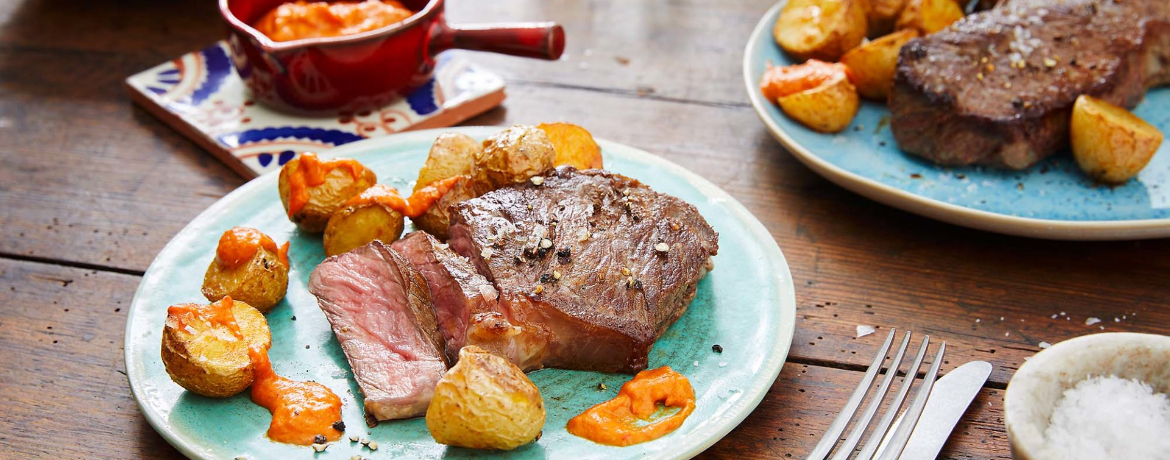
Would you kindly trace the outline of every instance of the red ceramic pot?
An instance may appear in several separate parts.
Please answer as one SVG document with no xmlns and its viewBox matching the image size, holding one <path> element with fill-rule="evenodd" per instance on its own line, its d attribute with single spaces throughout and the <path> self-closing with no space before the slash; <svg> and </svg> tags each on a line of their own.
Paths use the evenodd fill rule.
<svg viewBox="0 0 1170 460">
<path fill-rule="evenodd" d="M 354 35 L 275 42 L 249 25 L 287 0 L 219 0 L 220 10 L 229 27 L 229 42 L 235 68 L 256 100 L 283 110 L 313 113 L 345 111 L 380 106 L 428 80 L 435 67 L 434 57 L 440 52 L 455 48 L 503 53 L 518 56 L 554 60 L 562 54 L 565 42 L 563 29 L 556 23 L 538 23 L 462 26 L 449 26 L 444 19 L 444 0 L 403 0 L 403 4 L 417 13 L 401 23 Z"/>
</svg>

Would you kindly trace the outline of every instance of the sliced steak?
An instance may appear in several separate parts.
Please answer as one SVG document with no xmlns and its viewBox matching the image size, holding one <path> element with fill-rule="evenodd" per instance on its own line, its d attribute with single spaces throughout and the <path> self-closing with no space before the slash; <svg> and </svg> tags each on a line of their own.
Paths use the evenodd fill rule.
<svg viewBox="0 0 1170 460">
<path fill-rule="evenodd" d="M 910 41 L 901 49 L 894 87 L 889 99 L 892 132 L 900 148 L 942 165 L 979 165 L 1023 169 L 1068 146 L 1071 108 L 1079 95 L 1088 94 L 1128 108 L 1140 102 L 1148 87 L 1170 83 L 1170 0 L 1009 0 L 992 10 L 976 13 L 935 34 Z"/>
<path fill-rule="evenodd" d="M 377 420 L 408 418 L 425 414 L 435 386 L 447 367 L 426 281 L 401 256 L 379 241 L 375 241 L 365 246 L 327 259 L 317 266 L 310 276 L 309 287 L 329 321 L 363 394 L 365 410 Z"/>
<path fill-rule="evenodd" d="M 431 293 L 432 303 L 440 332 L 444 340 L 446 357 L 449 363 L 457 363 L 459 350 L 468 343 L 469 326 L 473 326 L 482 315 L 497 312 L 498 291 L 484 276 L 480 274 L 468 259 L 458 254 L 426 232 L 415 232 L 393 243 L 391 248 L 402 254 L 425 279 Z M 469 343 L 476 345 L 493 347 L 491 343 Z M 496 350 L 489 347 L 489 351 L 504 353 L 506 349 Z M 483 336 L 472 331 L 478 338 Z"/>
<path fill-rule="evenodd" d="M 451 207 L 450 246 L 468 259 L 501 291 L 497 314 L 483 317 L 481 331 L 509 338 L 514 345 L 509 358 L 525 369 L 549 367 L 631 373 L 646 368 L 651 345 L 685 312 L 718 247 L 717 235 L 693 206 L 672 196 L 657 193 L 633 179 L 601 170 L 577 171 L 569 166 L 541 175 L 542 183 L 527 182 L 508 186 Z"/>
</svg>

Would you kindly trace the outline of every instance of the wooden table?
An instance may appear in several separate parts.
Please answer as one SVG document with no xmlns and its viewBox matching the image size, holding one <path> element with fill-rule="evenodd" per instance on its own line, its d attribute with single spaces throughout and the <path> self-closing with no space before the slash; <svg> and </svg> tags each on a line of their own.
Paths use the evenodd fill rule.
<svg viewBox="0 0 1170 460">
<path fill-rule="evenodd" d="M 478 54 L 472 58 L 506 75 L 509 97 L 504 105 L 468 122 L 476 126 L 568 120 L 588 127 L 594 135 L 654 152 L 697 172 L 734 195 L 767 226 L 787 257 L 798 289 L 796 336 L 783 372 L 755 413 L 704 456 L 735 458 L 803 458 L 837 412 L 889 327 L 905 328 L 948 342 L 944 371 L 975 358 L 995 364 L 991 379 L 950 439 L 942 458 L 1010 458 L 1002 417 L 1003 391 L 1014 370 L 1045 343 L 1103 331 L 1170 332 L 1170 240 L 1108 243 L 1049 242 L 1009 237 L 959 228 L 888 208 L 835 187 L 800 164 L 771 138 L 748 105 L 739 65 L 748 33 L 773 0 L 581 1 L 521 0 L 494 1 L 452 0 L 447 7 L 452 22 L 552 19 L 563 23 L 569 37 L 566 58 L 554 63 Z M 143 272 L 163 245 L 200 211 L 244 182 L 218 161 L 129 101 L 120 83 L 128 75 L 217 40 L 224 34 L 213 2 L 138 0 L 72 2 L 30 0 L 0 2 L 0 285 L 0 440 L 7 456 L 41 458 L 180 458 L 144 420 L 130 395 L 124 369 L 122 343 L 128 306 Z M 856 325 L 876 325 L 879 333 L 856 339 Z M 1100 325 L 1084 325 L 1089 316 L 1104 320 Z"/>
</svg>

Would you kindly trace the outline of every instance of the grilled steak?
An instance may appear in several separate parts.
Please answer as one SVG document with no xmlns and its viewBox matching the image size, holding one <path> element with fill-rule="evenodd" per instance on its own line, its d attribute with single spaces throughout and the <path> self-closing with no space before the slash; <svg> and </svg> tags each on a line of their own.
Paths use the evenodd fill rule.
<svg viewBox="0 0 1170 460">
<path fill-rule="evenodd" d="M 392 248 L 402 254 L 425 279 L 430 291 L 438 327 L 446 345 L 445 351 L 448 362 L 457 363 L 459 350 L 468 343 L 469 325 L 476 324 L 476 319 L 497 311 L 498 291 L 483 275 L 479 274 L 469 260 L 458 254 L 426 232 L 415 232 L 391 244 Z M 488 343 L 469 343 L 483 347 L 488 346 L 489 350 L 505 356 L 507 350 Z M 482 338 L 482 334 L 476 334 L 473 329 L 472 334 Z"/>
<path fill-rule="evenodd" d="M 900 52 L 894 87 L 889 99 L 892 132 L 901 149 L 944 165 L 981 165 L 1023 169 L 1068 146 L 1071 108 L 1077 97 L 1085 93 L 1128 108 L 1140 102 L 1148 87 L 1170 83 L 1170 0 L 1009 0 L 994 9 L 973 14 L 942 31 L 910 42 Z"/>
<path fill-rule="evenodd" d="M 447 368 L 426 281 L 401 256 L 379 241 L 375 241 L 365 246 L 327 259 L 315 268 L 310 277 L 309 287 L 329 321 L 364 396 L 366 412 L 378 420 L 406 418 L 424 414 L 433 394 L 434 387 Z"/>
<path fill-rule="evenodd" d="M 651 345 L 684 313 L 695 294 L 697 284 L 718 249 L 717 235 L 692 205 L 670 196 L 657 193 L 633 179 L 599 170 L 579 172 L 567 166 L 538 177 L 537 181 L 510 185 L 451 207 L 450 246 L 470 260 L 501 292 L 496 315 L 485 315 L 480 330 L 508 338 L 514 345 L 507 356 L 524 369 L 551 367 L 619 372 L 632 372 L 646 368 Z"/>
</svg>

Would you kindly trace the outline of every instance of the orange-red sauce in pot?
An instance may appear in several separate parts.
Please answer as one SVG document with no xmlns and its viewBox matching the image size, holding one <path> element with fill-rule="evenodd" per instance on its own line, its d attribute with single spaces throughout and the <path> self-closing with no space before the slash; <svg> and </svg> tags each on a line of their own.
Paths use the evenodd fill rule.
<svg viewBox="0 0 1170 460">
<path fill-rule="evenodd" d="M 329 37 L 351 35 L 381 28 L 405 20 L 414 13 L 395 0 L 369 0 L 361 2 L 309 2 L 298 0 L 282 4 L 269 12 L 253 25 L 259 31 L 274 41 L 288 41 L 308 38 Z"/>
</svg>

